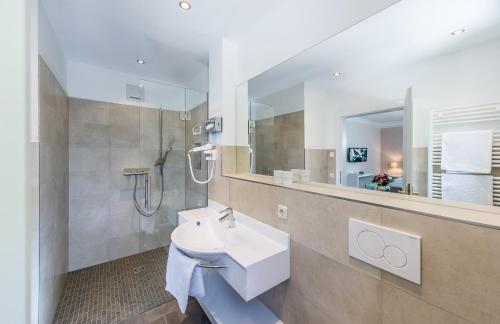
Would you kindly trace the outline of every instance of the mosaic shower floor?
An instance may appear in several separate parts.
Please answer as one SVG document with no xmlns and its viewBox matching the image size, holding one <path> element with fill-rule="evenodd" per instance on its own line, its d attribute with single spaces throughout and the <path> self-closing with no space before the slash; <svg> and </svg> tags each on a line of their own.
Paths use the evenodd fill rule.
<svg viewBox="0 0 500 324">
<path fill-rule="evenodd" d="M 68 273 L 64 293 L 55 317 L 55 324 L 91 323 L 96 324 L 102 324 L 119 323 L 173 300 L 172 296 L 164 290 L 167 255 L 165 248 L 157 249 Z"/>
</svg>

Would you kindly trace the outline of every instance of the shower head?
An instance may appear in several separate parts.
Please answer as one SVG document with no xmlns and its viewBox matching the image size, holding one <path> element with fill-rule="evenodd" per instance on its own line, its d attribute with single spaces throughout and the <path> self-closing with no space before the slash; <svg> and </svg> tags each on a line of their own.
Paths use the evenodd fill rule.
<svg viewBox="0 0 500 324">
<path fill-rule="evenodd" d="M 165 152 L 162 157 L 160 154 L 160 156 L 155 162 L 155 166 L 164 166 L 166 162 L 166 159 L 169 153 L 172 151 L 173 147 L 171 145 Z"/>
</svg>

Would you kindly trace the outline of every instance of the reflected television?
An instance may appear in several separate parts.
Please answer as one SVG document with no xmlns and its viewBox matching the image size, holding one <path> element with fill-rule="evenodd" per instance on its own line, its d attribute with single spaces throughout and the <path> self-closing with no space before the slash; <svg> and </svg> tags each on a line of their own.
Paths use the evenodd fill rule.
<svg viewBox="0 0 500 324">
<path fill-rule="evenodd" d="M 348 148 L 347 161 L 348 162 L 367 162 L 367 148 Z"/>
</svg>

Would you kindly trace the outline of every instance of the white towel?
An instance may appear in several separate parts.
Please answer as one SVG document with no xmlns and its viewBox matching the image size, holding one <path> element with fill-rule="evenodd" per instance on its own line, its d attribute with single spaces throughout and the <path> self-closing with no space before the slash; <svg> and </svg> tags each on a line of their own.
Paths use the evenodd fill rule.
<svg viewBox="0 0 500 324">
<path fill-rule="evenodd" d="M 165 289 L 173 295 L 177 299 L 181 312 L 184 313 L 187 307 L 188 301 L 188 296 L 199 297 L 205 297 L 205 292 L 202 273 L 202 271 L 197 265 L 200 263 L 196 260 L 184 255 L 171 243 L 167 262 L 166 285 Z"/>
<path fill-rule="evenodd" d="M 489 175 L 452 174 L 443 172 L 441 181 L 442 189 L 442 199 L 447 200 L 487 205 L 493 205 L 493 177 Z"/>
<path fill-rule="evenodd" d="M 480 130 L 482 131 L 452 132 L 442 134 L 442 145 L 441 168 L 443 170 L 456 172 L 473 173 L 490 174 L 492 166 L 492 156 L 493 134 L 493 130 Z"/>
</svg>

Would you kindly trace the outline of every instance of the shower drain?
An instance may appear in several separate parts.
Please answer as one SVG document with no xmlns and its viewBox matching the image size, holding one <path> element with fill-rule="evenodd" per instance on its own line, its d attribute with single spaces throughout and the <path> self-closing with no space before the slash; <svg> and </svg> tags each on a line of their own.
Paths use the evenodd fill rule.
<svg viewBox="0 0 500 324">
<path fill-rule="evenodd" d="M 134 273 L 138 274 L 136 273 L 143 273 L 145 272 L 145 268 L 144 265 L 141 265 L 133 268 L 134 272 Z"/>
</svg>

